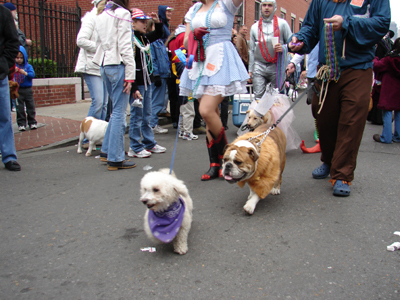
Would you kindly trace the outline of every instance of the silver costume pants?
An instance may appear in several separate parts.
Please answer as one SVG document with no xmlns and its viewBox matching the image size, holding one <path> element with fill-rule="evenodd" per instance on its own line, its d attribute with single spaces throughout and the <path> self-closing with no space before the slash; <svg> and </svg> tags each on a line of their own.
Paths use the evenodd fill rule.
<svg viewBox="0 0 400 300">
<path fill-rule="evenodd" d="M 276 89 L 276 79 L 277 65 L 272 63 L 267 63 L 263 62 L 255 61 L 254 66 L 254 70 L 252 74 L 253 90 L 255 95 L 255 99 L 261 99 L 265 92 L 267 84 L 271 83 L 272 87 Z"/>
</svg>

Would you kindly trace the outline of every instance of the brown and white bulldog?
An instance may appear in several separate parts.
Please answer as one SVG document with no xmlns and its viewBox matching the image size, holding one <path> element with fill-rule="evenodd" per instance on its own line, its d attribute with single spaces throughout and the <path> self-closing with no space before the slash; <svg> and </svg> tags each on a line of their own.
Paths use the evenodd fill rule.
<svg viewBox="0 0 400 300">
<path fill-rule="evenodd" d="M 281 128 L 275 127 L 268 135 L 260 147 L 256 144 L 263 139 L 263 135 L 249 142 L 248 139 L 268 130 L 269 126 L 264 124 L 258 127 L 254 132 L 250 132 L 237 138 L 234 142 L 226 146 L 223 158 L 223 168 L 222 172 L 225 180 L 231 183 L 236 183 L 242 188 L 246 183 L 249 185 L 250 191 L 247 201 L 243 208 L 248 214 L 252 215 L 259 200 L 263 199 L 270 193 L 274 195 L 280 193 L 280 188 L 282 180 L 282 175 L 285 165 L 286 157 L 285 153 L 286 145 L 286 138 Z"/>
</svg>

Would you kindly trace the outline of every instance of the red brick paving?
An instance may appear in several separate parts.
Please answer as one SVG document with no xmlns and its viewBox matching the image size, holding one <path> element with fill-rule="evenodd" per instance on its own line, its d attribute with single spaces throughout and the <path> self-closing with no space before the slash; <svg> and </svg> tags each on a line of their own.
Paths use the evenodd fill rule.
<svg viewBox="0 0 400 300">
<path fill-rule="evenodd" d="M 16 151 L 18 151 L 31 149 L 49 145 L 61 141 L 79 136 L 80 128 L 80 121 L 73 120 L 69 119 L 57 118 L 45 116 L 36 116 L 37 122 L 45 124 L 45 126 L 40 127 L 36 130 L 28 130 L 23 132 L 19 132 L 14 134 Z M 14 123 L 15 121 L 15 114 L 13 114 Z"/>
</svg>

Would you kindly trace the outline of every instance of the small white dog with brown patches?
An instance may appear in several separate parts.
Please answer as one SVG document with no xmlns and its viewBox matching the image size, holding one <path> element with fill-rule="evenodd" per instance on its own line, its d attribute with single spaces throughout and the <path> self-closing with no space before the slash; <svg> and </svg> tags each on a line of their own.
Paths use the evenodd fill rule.
<svg viewBox="0 0 400 300">
<path fill-rule="evenodd" d="M 147 173 L 142 179 L 140 184 L 141 196 L 140 200 L 147 208 L 144 218 L 144 229 L 147 235 L 152 241 L 166 243 L 173 242 L 174 252 L 182 255 L 187 253 L 188 249 L 188 235 L 191 227 L 193 204 L 187 188 L 183 181 L 176 178 L 174 173 L 169 174 L 169 169 L 160 169 L 160 170 Z"/>
<path fill-rule="evenodd" d="M 108 126 L 108 122 L 91 117 L 86 117 L 82 122 L 80 128 L 81 130 L 79 138 L 77 153 L 82 153 L 82 143 L 85 137 L 88 139 L 89 143 L 88 150 L 85 155 L 87 156 L 91 156 L 92 150 L 96 143 L 102 143 Z"/>
</svg>

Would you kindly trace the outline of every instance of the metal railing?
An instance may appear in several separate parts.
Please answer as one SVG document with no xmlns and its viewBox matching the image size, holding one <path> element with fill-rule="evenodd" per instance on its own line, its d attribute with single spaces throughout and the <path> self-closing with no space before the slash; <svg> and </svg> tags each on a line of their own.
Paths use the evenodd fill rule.
<svg viewBox="0 0 400 300">
<path fill-rule="evenodd" d="M 63 77 L 71 77 L 76 76 L 74 69 L 79 50 L 76 44 L 76 37 L 79 31 L 81 24 L 81 9 L 77 3 L 74 8 L 52 3 L 46 3 L 46 0 L 13 0 L 12 2 L 17 8 L 19 27 L 28 39 L 32 39 L 32 44 L 29 48 L 29 61 L 35 69 L 36 78 Z M 0 2 L 8 2 L 4 0 Z"/>
</svg>

